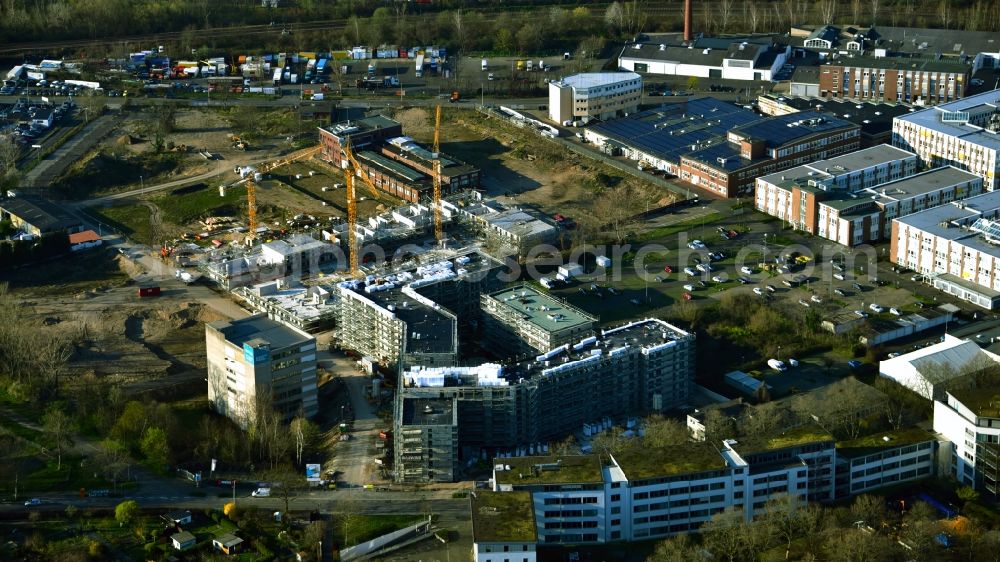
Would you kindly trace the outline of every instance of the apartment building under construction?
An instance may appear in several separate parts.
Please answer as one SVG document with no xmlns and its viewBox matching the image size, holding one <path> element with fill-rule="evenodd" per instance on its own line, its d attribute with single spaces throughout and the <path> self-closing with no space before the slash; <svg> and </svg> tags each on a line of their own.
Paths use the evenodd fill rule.
<svg viewBox="0 0 1000 562">
<path fill-rule="evenodd" d="M 465 303 L 477 304 L 481 293 L 494 290 L 500 286 L 497 275 L 499 263 L 482 254 L 469 253 L 382 275 L 370 275 L 365 279 L 341 282 L 337 287 L 336 321 L 340 346 L 368 357 L 390 371 L 397 372 L 412 366 L 442 366 L 455 364 L 458 358 L 458 330 L 470 322 L 468 315 L 478 310 Z"/>
<path fill-rule="evenodd" d="M 587 423 L 666 410 L 684 405 L 688 396 L 694 361 L 694 336 L 662 320 L 648 319 L 610 329 L 510 366 L 489 363 L 471 367 L 446 366 L 442 367 L 413 366 L 403 373 L 395 414 L 395 463 L 397 479 L 404 482 L 428 481 L 428 471 L 441 476 L 441 458 L 453 459 L 455 465 L 481 456 L 523 448 L 537 448 L 576 432 Z M 406 416 L 407 404 L 420 399 L 452 400 L 454 405 L 454 430 L 457 436 L 455 448 L 449 454 L 428 448 Z"/>
<path fill-rule="evenodd" d="M 518 357 L 539 352 L 543 353 L 567 343 L 578 341 L 592 334 L 597 322 L 597 318 L 561 300 L 527 285 L 522 284 L 480 297 L 483 316 L 484 339 L 495 353 L 503 352 L 508 355 Z"/>
</svg>

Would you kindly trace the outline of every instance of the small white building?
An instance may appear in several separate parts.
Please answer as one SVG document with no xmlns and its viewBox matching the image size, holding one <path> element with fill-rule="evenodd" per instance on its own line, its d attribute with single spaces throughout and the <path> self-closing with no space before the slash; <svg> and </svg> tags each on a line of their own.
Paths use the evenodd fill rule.
<svg viewBox="0 0 1000 562">
<path fill-rule="evenodd" d="M 626 44 L 619 57 L 619 67 L 624 70 L 650 74 L 743 80 L 770 81 L 775 73 L 782 68 L 791 53 L 791 48 L 787 46 L 772 47 L 771 43 L 755 43 L 749 38 L 745 41 L 722 43 L 715 41 L 705 41 L 684 45 L 641 43 Z"/>
<path fill-rule="evenodd" d="M 553 121 L 564 124 L 578 120 L 586 123 L 593 119 L 605 120 L 620 116 L 625 113 L 637 111 L 643 90 L 642 77 L 633 72 L 600 72 L 577 74 L 549 83 L 549 118 Z"/>
<path fill-rule="evenodd" d="M 880 375 L 893 380 L 929 400 L 945 400 L 944 392 L 940 385 L 950 380 L 968 373 L 970 369 L 982 368 L 993 362 L 1000 362 L 1000 357 L 979 347 L 977 343 L 946 334 L 942 342 L 893 358 L 882 361 L 879 366 Z"/>
<path fill-rule="evenodd" d="M 179 551 L 184 551 L 196 545 L 196 537 L 191 533 L 187 531 L 181 531 L 170 536 L 173 548 Z"/>
</svg>

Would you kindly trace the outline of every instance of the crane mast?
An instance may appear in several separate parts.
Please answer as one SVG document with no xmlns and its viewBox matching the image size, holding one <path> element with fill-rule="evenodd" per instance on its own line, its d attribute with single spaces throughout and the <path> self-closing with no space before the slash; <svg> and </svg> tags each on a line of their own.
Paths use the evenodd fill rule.
<svg viewBox="0 0 1000 562">
<path fill-rule="evenodd" d="M 443 244 L 443 232 L 441 202 L 442 180 L 440 152 L 440 135 L 441 113 L 441 106 L 437 105 L 435 115 L 435 124 L 433 142 L 433 195 L 434 217 L 434 225 L 435 239 L 439 246 Z"/>
</svg>

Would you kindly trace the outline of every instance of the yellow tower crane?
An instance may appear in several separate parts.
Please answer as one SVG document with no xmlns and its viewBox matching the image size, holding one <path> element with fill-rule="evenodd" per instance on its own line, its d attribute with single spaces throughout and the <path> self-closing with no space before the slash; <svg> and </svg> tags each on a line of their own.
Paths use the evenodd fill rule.
<svg viewBox="0 0 1000 562">
<path fill-rule="evenodd" d="M 440 247 L 443 243 L 443 232 L 441 203 L 442 179 L 440 151 L 440 141 L 441 105 L 436 106 L 434 135 L 433 140 L 433 195 L 435 240 Z"/>
<path fill-rule="evenodd" d="M 248 245 L 252 244 L 257 235 L 257 215 L 254 173 L 264 174 L 280 167 L 305 158 L 310 157 L 318 152 L 322 149 L 321 145 L 316 146 L 304 149 L 292 153 L 282 159 L 265 164 L 254 172 L 248 174 L 246 178 L 246 192 L 248 223 L 248 232 L 245 240 Z"/>
<path fill-rule="evenodd" d="M 357 213 L 357 201 L 354 181 L 355 177 L 361 177 L 376 199 L 381 199 L 378 188 L 363 170 L 361 166 L 357 161 L 350 146 L 349 138 L 343 147 L 347 164 L 344 168 L 346 195 L 348 210 L 348 250 L 350 274 L 356 277 L 359 272 L 356 235 Z"/>
</svg>

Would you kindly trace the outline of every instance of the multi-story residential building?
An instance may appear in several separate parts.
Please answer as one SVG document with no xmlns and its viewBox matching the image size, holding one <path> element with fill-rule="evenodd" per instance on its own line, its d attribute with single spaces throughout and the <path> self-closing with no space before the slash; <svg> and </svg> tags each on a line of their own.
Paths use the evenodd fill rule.
<svg viewBox="0 0 1000 562">
<path fill-rule="evenodd" d="M 872 491 L 881 488 L 928 477 L 936 473 L 938 438 L 927 431 L 917 427 L 909 427 L 855 439 L 837 442 L 836 448 L 836 478 L 835 495 L 838 499 Z"/>
<path fill-rule="evenodd" d="M 599 72 L 575 74 L 562 79 L 549 82 L 549 116 L 551 120 L 560 123 L 579 120 L 587 122 L 593 119 L 606 120 L 634 111 L 639 107 L 643 89 L 641 76 L 633 72 Z"/>
<path fill-rule="evenodd" d="M 511 492 L 501 493 L 485 490 L 476 490 L 470 497 L 471 507 L 474 562 L 536 562 L 537 558 L 536 545 L 537 537 L 531 493 L 523 492 Z"/>
<path fill-rule="evenodd" d="M 994 90 L 895 118 L 893 125 L 893 145 L 918 154 L 924 164 L 929 167 L 951 165 L 983 177 L 985 190 L 989 191 L 995 188 L 1000 169 L 1000 90 Z"/>
<path fill-rule="evenodd" d="M 814 233 L 818 226 L 818 206 L 819 196 L 827 192 L 855 192 L 915 174 L 918 162 L 915 154 L 885 145 L 880 145 L 825 160 L 821 160 L 757 178 L 755 192 L 755 207 L 760 211 L 792 224 L 797 228 Z"/>
<path fill-rule="evenodd" d="M 500 264 L 482 254 L 473 253 L 397 271 L 380 277 L 370 276 L 362 280 L 340 282 L 337 286 L 336 317 L 338 342 L 341 347 L 355 351 L 393 373 L 414 365 L 432 366 L 453 365 L 457 359 L 459 325 L 466 325 L 477 317 L 479 295 L 502 286 L 497 277 Z"/>
<path fill-rule="evenodd" d="M 267 318 L 265 314 L 257 314 L 241 319 L 206 323 L 206 344 L 209 403 L 217 412 L 230 418 L 245 428 L 253 420 L 258 404 L 269 404 L 287 420 L 299 415 L 310 418 L 317 413 L 316 340 L 309 334 Z"/>
<path fill-rule="evenodd" d="M 394 447 L 394 467 L 401 480 L 424 482 L 452 482 L 455 477 L 457 460 L 456 456 L 458 436 L 458 411 L 455 398 L 418 398 L 404 397 L 396 401 L 399 434 Z"/>
<path fill-rule="evenodd" d="M 252 287 L 238 287 L 231 293 L 243 299 L 250 308 L 258 312 L 264 312 L 272 319 L 309 333 L 316 333 L 332 328 L 335 323 L 336 311 L 333 287 L 318 285 L 303 286 L 294 280 L 286 278 L 256 285 Z"/>
<path fill-rule="evenodd" d="M 835 189 L 828 183 L 829 177 L 793 182 L 790 187 L 799 205 L 784 208 L 787 216 L 790 211 L 792 224 L 797 228 L 847 246 L 880 241 L 891 237 L 891 220 L 929 208 L 980 194 L 982 190 L 982 178 L 953 167 L 941 167 L 855 191 Z M 787 202 L 788 190 L 775 190 L 784 194 Z"/>
<path fill-rule="evenodd" d="M 947 466 L 949 474 L 963 484 L 971 486 L 995 499 L 1000 497 L 1000 388 L 979 388 L 975 389 L 947 391 L 944 400 L 934 400 L 933 430 L 946 438 L 952 447 L 948 455 L 941 454 L 941 464 Z"/>
<path fill-rule="evenodd" d="M 860 56 L 837 57 L 820 65 L 819 97 L 862 99 L 906 103 L 939 104 L 963 98 L 971 75 L 972 67 L 960 61 L 891 57 Z"/>
<path fill-rule="evenodd" d="M 810 111 L 794 114 L 770 117 L 731 129 L 727 135 L 727 141 L 681 155 L 680 178 L 697 186 L 727 197 L 753 192 L 755 178 L 819 159 L 829 158 L 859 149 L 860 143 L 860 127 L 843 119 Z"/>
<path fill-rule="evenodd" d="M 557 298 L 539 291 L 530 286 L 522 284 L 480 297 L 483 316 L 484 338 L 493 352 L 518 357 L 536 353 L 544 353 L 563 345 L 576 342 L 592 334 L 597 321 L 595 317 Z"/>
<path fill-rule="evenodd" d="M 541 450 L 548 443 L 580 430 L 584 424 L 648 412 L 659 412 L 683 406 L 687 400 L 693 372 L 694 336 L 661 320 L 650 319 L 631 323 L 584 339 L 573 345 L 563 345 L 537 357 L 508 366 L 485 364 L 473 367 L 413 367 L 402 374 L 400 399 L 425 397 L 457 400 L 459 450 L 454 454 L 461 460 L 480 457 L 484 452 Z M 403 446 L 398 442 L 401 434 L 396 431 L 397 449 Z"/>
<path fill-rule="evenodd" d="M 837 447 L 831 435 L 816 426 L 799 426 L 769 438 L 753 438 L 744 443 L 728 440 L 720 444 L 692 443 L 656 449 L 636 447 L 617 455 L 598 455 L 497 458 L 494 462 L 493 489 L 499 493 L 530 492 L 539 544 L 592 544 L 655 539 L 696 530 L 716 514 L 733 509 L 749 520 L 767 511 L 769 501 L 788 496 L 795 500 L 824 502 L 926 477 L 934 473 L 936 438 L 925 431 L 905 429 L 846 443 L 844 448 Z"/>
<path fill-rule="evenodd" d="M 992 311 L 1000 302 L 1000 192 L 991 192 L 936 207 L 893 220 L 890 247 L 890 259 L 894 263 L 914 270 L 936 288 Z"/>
</svg>

